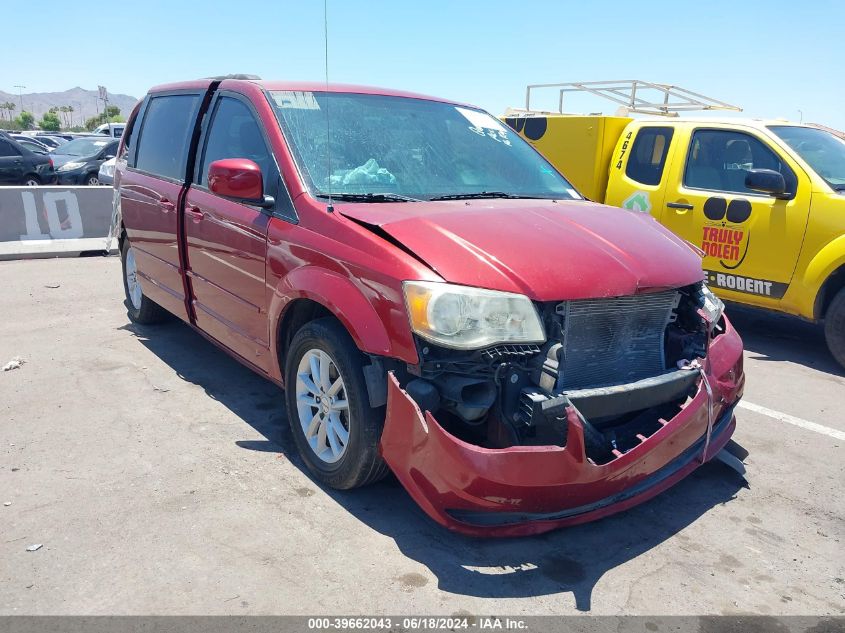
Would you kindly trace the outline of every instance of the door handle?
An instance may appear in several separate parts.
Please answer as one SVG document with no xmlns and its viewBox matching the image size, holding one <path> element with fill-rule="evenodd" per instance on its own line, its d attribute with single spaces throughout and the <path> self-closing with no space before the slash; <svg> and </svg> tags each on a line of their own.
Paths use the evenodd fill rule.
<svg viewBox="0 0 845 633">
<path fill-rule="evenodd" d="M 201 221 L 204 217 L 204 212 L 197 207 L 192 206 L 186 208 L 185 213 L 188 216 L 195 222 Z"/>
<path fill-rule="evenodd" d="M 677 209 L 690 210 L 694 209 L 694 205 L 688 203 L 674 202 L 669 202 L 666 206 L 670 208 Z"/>
<path fill-rule="evenodd" d="M 171 212 L 175 211 L 175 204 L 164 198 L 159 201 L 159 207 L 165 212 Z"/>
</svg>

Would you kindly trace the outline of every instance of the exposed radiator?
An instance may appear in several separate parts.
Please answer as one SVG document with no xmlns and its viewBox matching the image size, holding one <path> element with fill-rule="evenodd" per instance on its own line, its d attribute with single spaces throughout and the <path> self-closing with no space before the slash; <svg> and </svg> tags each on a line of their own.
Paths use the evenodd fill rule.
<svg viewBox="0 0 845 633">
<path fill-rule="evenodd" d="M 668 324 L 674 320 L 681 294 L 673 290 L 662 292 L 604 299 L 566 301 L 556 305 L 556 312 L 564 318 L 564 334 L 559 366 L 558 389 L 568 389 L 623 384 L 656 375 L 665 371 L 664 336 Z"/>
</svg>

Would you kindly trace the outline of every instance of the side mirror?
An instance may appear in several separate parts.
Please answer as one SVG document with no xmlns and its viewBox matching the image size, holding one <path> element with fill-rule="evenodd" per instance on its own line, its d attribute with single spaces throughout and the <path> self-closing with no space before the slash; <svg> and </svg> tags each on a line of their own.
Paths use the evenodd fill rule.
<svg viewBox="0 0 845 633">
<path fill-rule="evenodd" d="M 779 172 L 768 169 L 751 169 L 747 171 L 745 179 L 745 187 L 751 190 L 769 194 L 777 197 L 782 196 L 786 193 L 786 184 L 783 175 Z"/>
<path fill-rule="evenodd" d="M 115 158 L 115 154 L 107 153 L 109 154 L 104 155 L 103 158 L 105 160 L 109 160 L 113 158 Z"/>
<path fill-rule="evenodd" d="M 263 178 L 260 167 L 253 160 L 245 159 L 229 158 L 214 161 L 209 165 L 207 182 L 210 190 L 215 194 L 249 204 L 265 207 L 272 206 L 273 202 L 271 198 L 263 195 Z"/>
</svg>

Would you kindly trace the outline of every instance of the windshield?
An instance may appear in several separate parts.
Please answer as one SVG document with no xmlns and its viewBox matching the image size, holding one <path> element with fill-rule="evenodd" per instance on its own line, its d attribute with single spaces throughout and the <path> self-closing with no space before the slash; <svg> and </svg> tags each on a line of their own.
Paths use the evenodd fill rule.
<svg viewBox="0 0 845 633">
<path fill-rule="evenodd" d="M 313 195 L 340 194 L 385 194 L 376 199 L 349 196 L 350 201 L 393 201 L 398 196 L 414 199 L 430 199 L 444 196 L 479 195 L 486 197 L 524 197 L 580 199 L 580 195 L 552 166 L 515 133 L 488 114 L 481 111 L 423 99 L 350 93 L 271 91 L 269 97 L 301 171 Z M 331 145 L 327 143 L 327 109 L 330 113 Z"/>
<path fill-rule="evenodd" d="M 71 141 L 54 150 L 54 154 L 60 154 L 74 156 L 90 156 L 96 154 L 112 140 L 108 139 L 98 139 L 80 138 Z"/>
<path fill-rule="evenodd" d="M 791 126 L 771 126 L 769 129 L 782 139 L 791 148 L 821 177 L 834 189 L 838 191 L 845 191 L 845 141 L 824 130 L 814 128 Z"/>
</svg>

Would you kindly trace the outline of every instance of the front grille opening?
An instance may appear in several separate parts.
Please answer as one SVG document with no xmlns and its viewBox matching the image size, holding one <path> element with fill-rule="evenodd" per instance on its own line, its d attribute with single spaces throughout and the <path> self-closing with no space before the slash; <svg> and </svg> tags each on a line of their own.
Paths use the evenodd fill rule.
<svg viewBox="0 0 845 633">
<path fill-rule="evenodd" d="M 563 320 L 562 349 L 559 356 L 560 362 L 558 388 L 569 389 L 628 383 L 666 371 L 665 334 L 669 323 L 673 321 L 681 298 L 680 292 L 672 290 L 661 292 L 612 298 L 568 301 L 557 304 L 555 311 Z"/>
<path fill-rule="evenodd" d="M 680 412 L 688 398 L 684 398 L 642 410 L 633 412 L 610 419 L 598 419 L 585 422 L 585 446 L 587 458 L 597 465 L 603 465 L 623 455 L 649 438 Z"/>
</svg>

